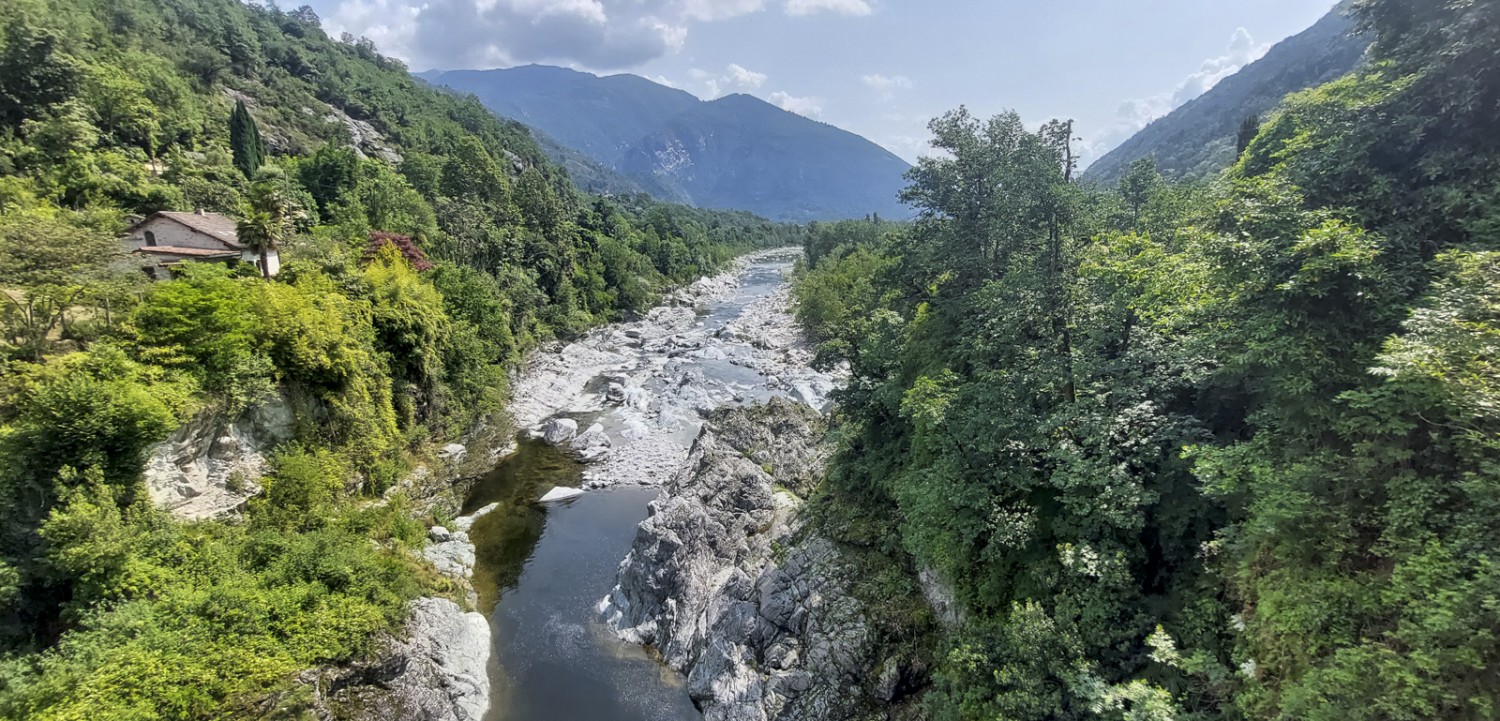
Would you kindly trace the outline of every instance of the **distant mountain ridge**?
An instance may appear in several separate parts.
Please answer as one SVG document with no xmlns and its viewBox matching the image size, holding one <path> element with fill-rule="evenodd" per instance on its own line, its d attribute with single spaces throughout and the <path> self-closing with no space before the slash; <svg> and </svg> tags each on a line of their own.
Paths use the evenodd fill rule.
<svg viewBox="0 0 1500 721">
<path fill-rule="evenodd" d="M 1342 3 L 1307 30 L 1276 44 L 1265 56 L 1241 69 L 1202 95 L 1152 123 L 1087 168 L 1083 179 L 1107 183 L 1117 182 L 1137 159 L 1154 156 L 1162 173 L 1170 178 L 1195 179 L 1215 174 L 1235 161 L 1235 137 L 1237 129 L 1250 115 L 1265 116 L 1289 94 L 1323 84 L 1355 70 L 1361 62 L 1370 41 L 1354 34 L 1354 24 L 1346 15 L 1348 2 Z"/>
<path fill-rule="evenodd" d="M 500 70 L 431 71 L 417 75 L 425 81 L 475 95 L 491 111 L 531 126 L 556 144 L 543 141 L 541 145 L 588 189 L 605 192 L 639 189 L 662 199 L 710 208 L 747 210 L 775 220 L 799 222 L 860 217 L 873 213 L 894 218 L 910 216 L 910 211 L 897 199 L 910 164 L 874 143 L 853 133 L 794 114 L 749 95 L 731 95 L 708 101 L 634 75 L 599 76 L 556 67 L 534 65 Z"/>
</svg>

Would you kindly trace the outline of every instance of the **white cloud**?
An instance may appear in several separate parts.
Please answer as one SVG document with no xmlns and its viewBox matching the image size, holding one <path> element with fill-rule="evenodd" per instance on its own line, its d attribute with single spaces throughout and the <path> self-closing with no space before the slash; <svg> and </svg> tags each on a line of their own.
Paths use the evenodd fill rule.
<svg viewBox="0 0 1500 721">
<path fill-rule="evenodd" d="M 821 105 L 823 100 L 813 97 L 800 97 L 791 95 L 783 91 L 776 91 L 767 98 L 774 104 L 785 110 L 810 118 L 820 117 L 823 111 Z"/>
<path fill-rule="evenodd" d="M 865 0 L 786 0 L 783 7 L 786 14 L 793 16 L 802 16 L 825 12 L 848 16 L 869 16 L 873 11 L 871 5 Z"/>
<path fill-rule="evenodd" d="M 1224 79 L 1236 73 L 1245 66 L 1261 58 L 1272 46 L 1268 43 L 1258 43 L 1245 28 L 1238 28 L 1232 36 L 1225 54 L 1204 60 L 1196 72 L 1189 75 L 1170 90 L 1152 96 L 1124 101 L 1117 111 L 1115 119 L 1083 143 L 1082 153 L 1085 163 L 1093 161 L 1129 138 L 1150 123 L 1207 92 Z"/>
<path fill-rule="evenodd" d="M 908 77 L 900 75 L 892 76 L 887 76 L 879 74 L 862 75 L 862 82 L 876 93 L 877 97 L 883 101 L 888 101 L 894 98 L 898 91 L 913 89 L 913 83 Z"/>
<path fill-rule="evenodd" d="M 727 77 L 737 86 L 748 88 L 759 88 L 767 79 L 767 75 L 749 70 L 737 64 L 729 64 Z"/>
<path fill-rule="evenodd" d="M 370 38 L 385 53 L 403 59 L 415 69 L 505 66 L 532 62 L 556 64 L 601 71 L 624 69 L 682 50 L 691 24 L 718 21 L 764 10 L 766 0 L 332 0 L 335 9 L 324 18 L 325 28 L 336 37 L 343 32 Z"/>
<path fill-rule="evenodd" d="M 715 21 L 739 16 L 760 11 L 764 6 L 763 0 L 680 0 L 678 6 L 683 16 L 692 19 L 704 21 Z"/>
<path fill-rule="evenodd" d="M 713 99 L 732 91 L 751 90 L 761 87 L 769 78 L 766 74 L 753 71 L 732 62 L 721 75 L 698 68 L 693 68 L 688 71 L 691 78 L 699 83 L 703 90 L 705 99 Z"/>
<path fill-rule="evenodd" d="M 331 16 L 323 18 L 322 23 L 334 38 L 345 32 L 369 38 L 385 53 L 406 59 L 412 58 L 411 44 L 413 37 L 414 22 L 420 13 L 421 9 L 401 0 L 344 0 Z"/>
</svg>

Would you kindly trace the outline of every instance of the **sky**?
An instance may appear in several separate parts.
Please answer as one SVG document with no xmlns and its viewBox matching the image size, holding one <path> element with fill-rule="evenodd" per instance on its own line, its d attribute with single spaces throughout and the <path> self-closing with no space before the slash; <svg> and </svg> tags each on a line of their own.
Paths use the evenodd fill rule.
<svg viewBox="0 0 1500 721">
<path fill-rule="evenodd" d="M 1075 119 L 1085 160 L 1096 158 L 1151 121 L 1193 98 L 1264 53 L 1273 44 L 1308 27 L 1332 8 L 1336 0 L 309 0 L 330 33 L 369 37 L 383 53 L 403 59 L 413 70 L 506 67 L 534 63 L 566 66 L 605 75 L 626 71 L 709 98 L 746 92 L 805 116 L 857 132 L 911 161 L 927 150 L 929 120 L 962 104 L 981 117 L 1015 109 L 1032 126 L 1053 118 Z"/>
</svg>

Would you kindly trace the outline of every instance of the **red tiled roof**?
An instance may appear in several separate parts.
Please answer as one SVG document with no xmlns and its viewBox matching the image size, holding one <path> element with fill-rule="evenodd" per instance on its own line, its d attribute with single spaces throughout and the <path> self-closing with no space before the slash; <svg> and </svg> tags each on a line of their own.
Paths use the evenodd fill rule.
<svg viewBox="0 0 1500 721">
<path fill-rule="evenodd" d="M 230 258 L 239 256 L 239 251 L 228 249 L 221 250 L 174 246 L 158 246 L 139 247 L 135 252 L 157 255 L 173 255 L 187 257 L 210 258 Z"/>
<path fill-rule="evenodd" d="M 158 217 L 168 219 L 215 239 L 229 247 L 238 250 L 245 246 L 238 241 L 237 222 L 232 218 L 218 213 L 208 212 L 199 213 L 191 212 L 160 211 L 149 216 L 132 226 L 131 231 Z"/>
</svg>

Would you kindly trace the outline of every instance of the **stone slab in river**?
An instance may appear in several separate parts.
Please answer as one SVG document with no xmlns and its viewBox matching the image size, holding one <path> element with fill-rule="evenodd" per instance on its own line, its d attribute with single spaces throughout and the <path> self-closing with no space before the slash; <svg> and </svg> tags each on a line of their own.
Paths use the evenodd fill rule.
<svg viewBox="0 0 1500 721">
<path fill-rule="evenodd" d="M 539 499 L 540 502 L 547 503 L 564 500 L 576 497 L 585 494 L 583 490 L 574 488 L 554 487 Z"/>
</svg>

